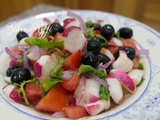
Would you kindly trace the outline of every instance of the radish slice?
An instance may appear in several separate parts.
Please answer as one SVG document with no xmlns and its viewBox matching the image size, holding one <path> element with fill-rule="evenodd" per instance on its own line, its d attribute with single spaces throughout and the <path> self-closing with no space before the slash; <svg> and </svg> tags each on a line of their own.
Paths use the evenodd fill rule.
<svg viewBox="0 0 160 120">
<path fill-rule="evenodd" d="M 75 18 L 67 18 L 63 21 L 64 25 L 65 26 L 69 24 L 69 23 L 75 21 Z"/>
<path fill-rule="evenodd" d="M 133 69 L 129 72 L 128 73 L 128 74 L 135 84 L 136 85 L 140 82 L 144 74 L 144 71 L 142 70 L 137 69 Z"/>
<path fill-rule="evenodd" d="M 24 104 L 25 103 L 23 98 L 19 96 L 18 91 L 17 93 L 16 87 L 10 84 L 9 84 L 2 89 L 5 95 L 8 96 L 10 97 L 8 98 L 10 98 L 16 102 Z"/>
<path fill-rule="evenodd" d="M 131 70 L 133 66 L 133 62 L 128 58 L 126 52 L 122 50 L 120 50 L 119 53 L 120 54 L 116 61 L 112 64 L 114 65 L 112 65 L 113 69 L 120 69 L 126 72 L 130 71 Z"/>
<path fill-rule="evenodd" d="M 66 29 L 72 26 L 76 27 L 80 27 L 79 23 L 73 18 L 68 18 L 63 21 L 64 23 L 63 27 L 65 28 L 63 29 Z"/>
<path fill-rule="evenodd" d="M 76 99 L 76 105 L 85 106 L 86 103 L 90 103 L 95 102 L 98 100 L 99 100 L 99 93 L 100 87 L 101 85 L 96 81 L 92 79 L 91 78 L 86 80 L 86 84 L 85 86 L 87 86 L 84 91 L 85 91 L 83 96 L 81 99 L 82 92 L 84 88 L 84 83 L 85 84 L 82 79 L 82 77 L 77 87 L 76 88 L 75 93 L 74 91 L 74 96 Z M 93 88 L 94 85 L 94 90 Z"/>
<path fill-rule="evenodd" d="M 79 29 L 81 28 L 74 26 L 70 26 L 69 28 L 65 29 L 65 30 L 62 35 L 62 36 L 67 37 L 68 37 L 69 33 L 74 29 L 76 28 Z"/>
<path fill-rule="evenodd" d="M 106 79 L 109 86 L 108 89 L 110 92 L 110 94 L 112 98 L 116 104 L 121 104 L 123 99 L 123 91 L 122 86 L 118 79 L 112 75 L 111 74 L 107 74 L 107 75 Z"/>
<path fill-rule="evenodd" d="M 108 45 L 121 47 L 122 45 L 123 47 L 123 43 L 119 40 L 116 38 L 112 38 L 112 39 L 108 41 Z"/>
<path fill-rule="evenodd" d="M 123 71 L 119 69 L 113 69 L 109 72 L 116 77 L 122 84 L 124 87 L 125 88 L 131 93 L 134 93 L 136 91 L 136 87 L 133 81 L 126 72 Z"/>
<path fill-rule="evenodd" d="M 81 101 L 85 92 L 86 86 L 86 77 L 85 76 L 81 76 L 81 77 L 83 81 L 82 93 L 77 103 L 78 106 Z"/>
<path fill-rule="evenodd" d="M 53 54 L 51 55 L 42 55 L 39 60 L 34 63 L 34 73 L 36 77 L 40 80 L 40 82 L 44 81 L 49 75 L 51 71 L 55 68 L 58 63 L 58 61 L 57 57 Z"/>
<path fill-rule="evenodd" d="M 19 42 L 18 44 L 21 45 L 29 45 L 24 41 L 30 37 L 24 37 L 26 38 L 22 38 Z"/>
<path fill-rule="evenodd" d="M 107 100 L 99 100 L 93 103 L 86 104 L 85 107 L 90 116 L 93 116 L 98 114 L 104 110 L 108 110 L 111 106 L 111 104 L 110 100 L 106 101 Z"/>
<path fill-rule="evenodd" d="M 83 34 L 81 29 L 77 27 L 72 26 L 68 28 L 64 31 L 63 35 L 64 37 L 64 46 L 65 50 L 69 51 L 70 53 L 74 53 L 78 50 L 82 50 L 84 47 L 86 40 L 85 36 L 83 35 L 85 34 Z"/>
<path fill-rule="evenodd" d="M 84 32 L 85 34 L 86 32 L 86 25 L 84 21 L 80 15 L 79 17 L 79 15 L 74 13 L 70 11 L 68 11 L 67 14 L 69 16 L 71 16 L 75 18 L 80 22 L 82 29 Z"/>
<path fill-rule="evenodd" d="M 51 115 L 51 116 L 55 118 L 63 118 L 67 116 L 63 113 L 65 112 L 56 112 Z"/>
<path fill-rule="evenodd" d="M 9 64 L 10 68 L 12 66 L 19 66 L 20 65 L 17 59 L 12 59 Z"/>
</svg>

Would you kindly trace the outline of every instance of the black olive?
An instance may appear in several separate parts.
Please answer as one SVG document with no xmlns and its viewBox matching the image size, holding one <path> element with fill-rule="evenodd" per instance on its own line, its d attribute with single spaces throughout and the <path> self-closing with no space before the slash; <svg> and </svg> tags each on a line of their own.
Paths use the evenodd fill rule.
<svg viewBox="0 0 160 120">
<path fill-rule="evenodd" d="M 96 36 L 92 38 L 88 41 L 87 46 L 87 51 L 95 51 L 99 52 L 102 46 L 102 44 L 101 40 L 97 37 Z"/>
<path fill-rule="evenodd" d="M 14 70 L 15 70 L 19 67 L 15 66 L 11 66 L 13 67 L 9 67 L 6 71 L 6 75 L 9 77 L 10 77 Z"/>
<path fill-rule="evenodd" d="M 82 56 L 81 63 L 87 65 L 89 65 L 95 68 L 96 67 L 99 65 L 99 60 L 98 53 L 97 52 L 89 51 L 84 55 Z"/>
<path fill-rule="evenodd" d="M 100 63 L 104 64 L 110 61 L 111 61 L 109 57 L 101 53 L 99 55 L 99 59 Z M 111 65 L 110 65 L 105 69 L 107 70 L 111 68 Z"/>
<path fill-rule="evenodd" d="M 19 84 L 24 81 L 31 79 L 31 74 L 29 70 L 25 68 L 19 67 L 21 68 L 18 68 L 14 71 L 13 72 L 11 75 L 11 83 L 18 83 Z"/>
<path fill-rule="evenodd" d="M 101 34 L 103 36 L 108 40 L 109 40 L 114 36 L 115 32 L 114 27 L 112 25 L 108 24 L 107 24 L 103 26 L 102 25 Z"/>
<path fill-rule="evenodd" d="M 58 23 L 52 23 L 50 26 L 48 31 L 50 35 L 55 36 L 55 35 L 57 32 L 61 32 L 62 34 L 63 30 L 63 27 Z"/>
<path fill-rule="evenodd" d="M 30 37 L 29 36 L 26 32 L 22 31 L 19 31 L 16 36 L 18 41 L 18 42 L 22 39 L 26 37 Z"/>
<path fill-rule="evenodd" d="M 90 28 L 93 27 L 95 31 L 96 30 L 101 30 L 101 25 L 97 23 L 94 23 L 89 26 Z"/>
<path fill-rule="evenodd" d="M 104 64 L 110 61 L 111 61 L 109 57 L 101 53 L 99 55 L 100 64 L 102 62 Z"/>
<path fill-rule="evenodd" d="M 131 38 L 133 34 L 133 33 L 132 29 L 131 29 L 127 27 L 122 27 L 124 28 L 120 28 L 119 31 L 118 29 L 120 37 L 125 38 Z"/>
<path fill-rule="evenodd" d="M 128 47 L 120 48 L 115 54 L 115 58 L 118 58 L 119 56 L 119 50 L 124 50 L 126 53 L 129 59 L 133 60 L 135 58 L 136 54 L 135 49 L 133 47 L 127 46 Z"/>
</svg>

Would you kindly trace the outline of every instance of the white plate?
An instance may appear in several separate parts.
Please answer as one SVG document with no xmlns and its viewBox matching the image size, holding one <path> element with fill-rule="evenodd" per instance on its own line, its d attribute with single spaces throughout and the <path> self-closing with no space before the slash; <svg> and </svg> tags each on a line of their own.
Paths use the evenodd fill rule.
<svg viewBox="0 0 160 120">
<path fill-rule="evenodd" d="M 138 88 L 135 94 L 134 94 L 126 100 L 119 106 L 95 117 L 93 119 L 103 118 L 109 120 L 150 120 L 148 119 L 156 120 L 160 120 L 160 79 L 159 81 L 160 75 L 160 62 L 159 58 L 160 44 L 160 35 L 152 29 L 145 25 L 134 20 L 113 14 L 103 12 L 95 11 L 89 11 L 84 10 L 80 11 L 73 11 L 81 16 L 85 20 L 94 20 L 92 21 L 100 20 L 104 20 L 105 23 L 108 23 L 113 25 L 116 31 L 121 27 L 130 27 L 134 33 L 133 37 L 136 41 L 139 48 L 142 49 L 149 49 L 149 56 L 142 56 L 140 60 L 144 63 L 145 69 L 145 81 L 142 86 Z M 59 12 L 54 12 L 42 14 L 16 21 L 12 21 L 5 26 L 0 28 L 0 52 L 1 56 L 0 59 L 1 71 L 5 69 L 7 62 L 3 53 L 5 46 L 9 46 L 17 43 L 16 39 L 16 35 L 19 30 L 23 30 L 30 34 L 41 24 L 42 25 L 47 24 L 43 20 L 44 16 L 48 18 L 52 21 L 57 18 L 61 21 L 66 17 L 66 11 L 61 11 Z M 28 120 L 41 119 L 53 119 L 52 117 L 37 112 L 30 108 L 16 103 L 6 97 L 2 91 L 2 89 L 6 83 L 5 83 L 3 79 L 3 75 L 1 72 L 0 81 L 0 119 L 11 119 L 15 120 L 22 119 Z"/>
</svg>

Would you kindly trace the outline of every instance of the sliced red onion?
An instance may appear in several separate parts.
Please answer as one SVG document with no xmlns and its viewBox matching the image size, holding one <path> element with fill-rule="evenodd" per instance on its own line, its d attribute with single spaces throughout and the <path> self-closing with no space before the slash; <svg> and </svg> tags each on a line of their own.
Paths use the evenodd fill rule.
<svg viewBox="0 0 160 120">
<path fill-rule="evenodd" d="M 18 48 L 19 50 L 24 52 L 25 51 L 30 47 L 27 45 L 18 45 Z"/>
<path fill-rule="evenodd" d="M 111 63 L 111 61 L 108 62 L 102 65 L 99 65 L 96 69 L 100 71 L 105 70 Z"/>
<path fill-rule="evenodd" d="M 29 66 L 27 54 L 27 49 L 30 47 L 26 45 L 19 45 L 18 48 L 19 50 L 23 51 L 23 61 L 24 59 L 23 63 L 23 67 L 29 69 Z"/>
<path fill-rule="evenodd" d="M 66 117 L 64 113 L 65 112 L 56 112 L 54 113 L 50 116 L 57 118 L 62 118 Z"/>
<path fill-rule="evenodd" d="M 51 22 L 48 18 L 44 17 L 43 20 L 45 22 L 48 24 L 51 24 Z"/>
<path fill-rule="evenodd" d="M 9 86 L 11 84 L 8 84 L 6 85 L 1 89 L 3 90 Z"/>
<path fill-rule="evenodd" d="M 67 14 L 69 16 L 71 16 L 75 18 L 80 22 L 82 29 L 86 35 L 86 25 L 84 21 L 80 15 L 79 17 L 79 15 L 74 13 L 70 11 L 68 11 Z"/>
<path fill-rule="evenodd" d="M 14 58 L 20 58 L 22 56 L 13 52 L 7 47 L 6 46 L 5 50 L 8 54 Z"/>
<path fill-rule="evenodd" d="M 29 66 L 27 54 L 25 51 L 23 54 L 24 59 L 23 63 L 23 67 L 29 69 Z"/>
<path fill-rule="evenodd" d="M 81 76 L 81 79 L 83 83 L 82 92 L 79 99 L 77 103 L 78 106 L 81 101 L 85 92 L 86 86 L 86 77 L 85 76 Z"/>
<path fill-rule="evenodd" d="M 64 25 L 65 26 L 69 24 L 69 23 L 75 21 L 75 18 L 67 18 L 63 21 Z"/>
<path fill-rule="evenodd" d="M 73 71 L 69 70 L 65 70 L 67 71 L 63 71 L 62 81 L 63 80 L 68 80 L 70 77 L 71 79 L 71 77 L 73 73 Z"/>
<path fill-rule="evenodd" d="M 86 76 L 92 78 L 107 88 L 109 87 L 107 83 L 107 82 L 100 78 L 90 73 L 85 74 Z"/>
<path fill-rule="evenodd" d="M 136 50 L 136 55 L 149 55 L 149 50 L 147 49 L 144 49 L 140 50 Z"/>
<path fill-rule="evenodd" d="M 33 52 L 35 59 L 39 59 L 39 58 L 41 54 L 41 49 L 37 46 L 31 46 L 31 47 L 27 49 L 26 53 L 28 53 Z"/>
</svg>

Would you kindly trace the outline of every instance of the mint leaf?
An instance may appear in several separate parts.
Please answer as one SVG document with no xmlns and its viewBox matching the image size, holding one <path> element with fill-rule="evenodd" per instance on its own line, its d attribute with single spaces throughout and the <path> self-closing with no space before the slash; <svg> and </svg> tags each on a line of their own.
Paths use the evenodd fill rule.
<svg viewBox="0 0 160 120">
<path fill-rule="evenodd" d="M 41 83 L 42 85 L 42 87 L 44 90 L 46 92 L 56 85 L 58 83 L 62 81 L 63 80 L 57 79 L 53 79 L 47 78 Z"/>
<path fill-rule="evenodd" d="M 20 65 L 23 66 L 24 57 L 23 56 L 17 59 L 17 60 Z"/>
<path fill-rule="evenodd" d="M 45 38 L 28 38 L 30 39 L 26 39 L 25 42 L 30 45 L 33 46 L 37 46 L 41 48 L 51 48 L 58 47 L 64 45 L 64 41 L 62 40 L 58 40 L 60 41 L 54 42 L 50 41 L 50 42 Z"/>
<path fill-rule="evenodd" d="M 93 32 L 94 28 L 93 27 L 91 28 L 87 28 L 87 32 L 86 30 L 87 34 L 87 38 L 88 40 L 93 37 L 95 36 Z"/>
<path fill-rule="evenodd" d="M 51 73 L 50 75 L 55 78 L 60 78 L 58 79 L 62 78 L 63 74 L 64 73 L 58 71 L 63 67 L 64 62 L 64 58 L 58 57 L 57 56 L 58 62 L 58 63 L 54 69 Z"/>
<path fill-rule="evenodd" d="M 88 28 L 94 23 L 91 21 L 87 21 L 86 23 L 86 27 Z"/>
<path fill-rule="evenodd" d="M 99 93 L 100 99 L 103 99 L 107 101 L 110 99 L 110 94 L 108 90 L 105 86 L 101 86 L 100 89 Z"/>
<path fill-rule="evenodd" d="M 107 74 L 105 70 L 99 71 L 92 67 L 93 66 L 87 65 L 81 64 L 81 65 L 78 70 L 78 73 L 79 75 L 85 73 L 90 72 L 95 75 L 99 77 L 100 78 L 105 80 L 106 78 L 106 74 Z"/>
<path fill-rule="evenodd" d="M 118 31 L 115 35 L 118 40 L 120 40 L 120 32 Z"/>
<path fill-rule="evenodd" d="M 97 36 L 102 42 L 102 46 L 107 46 L 108 44 L 107 39 L 101 35 L 96 34 L 95 36 Z"/>
<path fill-rule="evenodd" d="M 141 80 L 136 86 L 137 87 L 141 86 L 145 79 L 142 77 Z"/>
<path fill-rule="evenodd" d="M 140 63 L 139 62 L 138 69 L 143 70 L 144 68 L 144 67 L 142 63 Z"/>
</svg>

